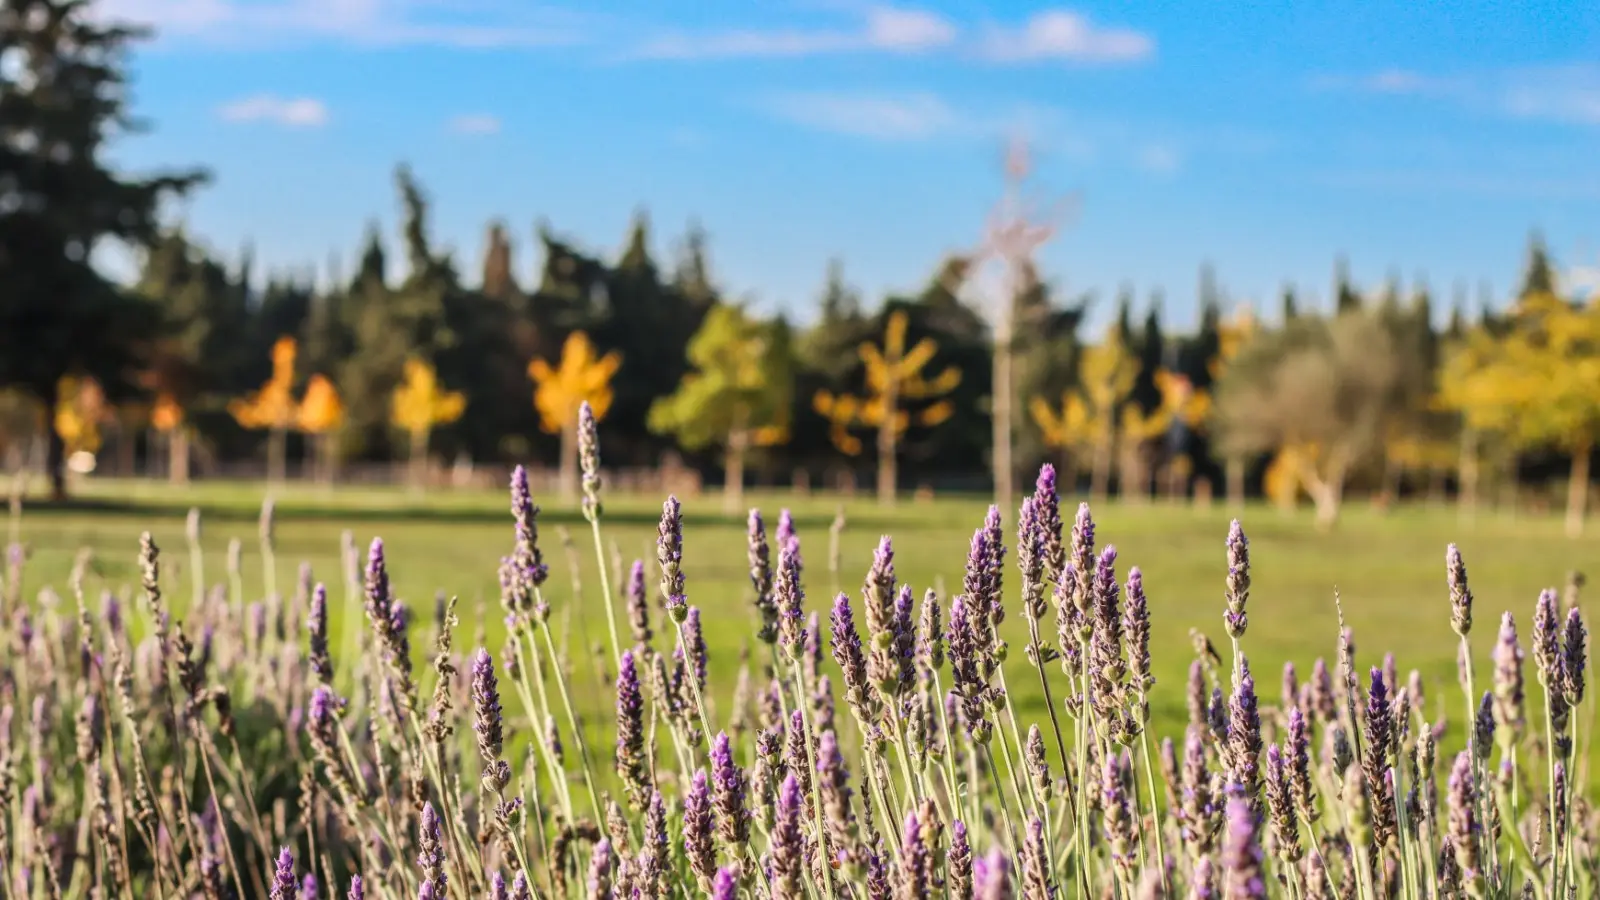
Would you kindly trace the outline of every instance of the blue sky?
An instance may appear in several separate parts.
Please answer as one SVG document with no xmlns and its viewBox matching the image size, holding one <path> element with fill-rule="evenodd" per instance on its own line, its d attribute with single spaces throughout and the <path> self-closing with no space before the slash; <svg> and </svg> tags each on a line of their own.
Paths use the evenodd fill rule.
<svg viewBox="0 0 1600 900">
<path fill-rule="evenodd" d="M 395 224 L 392 166 L 407 160 L 435 200 L 434 237 L 456 248 L 464 271 L 476 273 L 486 223 L 499 216 L 521 237 L 517 261 L 525 280 L 535 263 L 532 230 L 540 217 L 595 251 L 615 252 L 637 207 L 651 212 L 658 256 L 666 256 L 691 218 L 709 230 L 715 270 L 726 291 L 807 316 L 831 256 L 869 297 L 920 286 L 943 254 L 975 245 L 1001 186 L 1001 148 L 1007 135 L 1026 133 L 1038 151 L 1034 188 L 1042 199 L 1074 197 L 1066 228 L 1040 252 L 1044 273 L 1064 290 L 1111 296 L 1122 283 L 1163 293 L 1170 321 L 1192 323 L 1198 267 L 1209 259 L 1231 296 L 1272 306 L 1285 280 L 1325 300 L 1336 253 L 1348 254 L 1355 277 L 1374 288 L 1391 272 L 1428 278 L 1438 296 L 1460 281 L 1506 289 L 1517 278 L 1529 229 L 1540 228 L 1561 264 L 1600 266 L 1600 5 L 1552 0 L 1263 4 L 1227 1 L 1067 5 L 949 0 L 894 6 L 845 0 L 632 0 L 553 7 L 530 0 L 99 0 L 105 12 L 156 24 L 161 37 L 136 56 L 136 108 L 156 129 L 123 145 L 118 156 L 136 166 L 194 162 L 213 168 L 217 180 L 181 210 L 193 229 L 226 253 L 251 240 L 263 265 L 326 268 L 331 255 L 352 258 L 367 220 Z"/>
</svg>

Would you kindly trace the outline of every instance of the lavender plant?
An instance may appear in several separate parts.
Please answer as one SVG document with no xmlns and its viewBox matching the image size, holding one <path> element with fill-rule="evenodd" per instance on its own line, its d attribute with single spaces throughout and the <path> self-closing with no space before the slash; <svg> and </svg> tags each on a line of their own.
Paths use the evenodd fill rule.
<svg viewBox="0 0 1600 900">
<path fill-rule="evenodd" d="M 1459 550 L 1449 547 L 1440 623 L 1457 635 L 1466 716 L 1448 724 L 1391 656 L 1360 670 L 1353 633 L 1340 626 L 1333 664 L 1285 668 L 1277 707 L 1258 692 L 1247 639 L 1251 593 L 1249 541 L 1234 521 L 1219 553 L 1224 658 L 1197 632 L 1183 735 L 1152 735 L 1151 601 L 1137 566 L 1118 581 L 1116 548 L 1097 545 L 1093 513 L 1082 505 L 1064 537 L 1054 471 L 1047 467 L 1017 513 L 1017 591 L 1004 590 L 1005 534 L 997 508 L 975 529 L 961 591 L 948 598 L 901 581 L 890 537 L 880 538 L 859 592 L 809 604 L 794 519 L 782 513 L 770 548 L 762 513 L 751 511 L 746 549 L 759 657 L 742 661 L 734 698 L 717 696 L 733 660 L 712 659 L 688 587 L 683 509 L 674 497 L 664 502 L 656 547 L 663 634 L 654 631 L 644 564 L 635 562 L 614 599 L 605 558 L 598 436 L 587 411 L 579 423 L 584 515 L 592 527 L 611 646 L 598 659 L 613 693 L 603 721 L 587 720 L 568 681 L 578 660 L 551 632 L 553 601 L 526 473 L 512 475 L 509 550 L 500 572 L 505 645 L 456 650 L 454 600 L 440 603 L 428 634 L 393 588 L 384 543 L 374 540 L 361 574 L 353 539 L 344 546 L 346 597 L 360 597 L 367 633 L 332 647 L 328 590 L 305 569 L 288 600 L 266 581 L 259 604 L 248 598 L 236 549 L 220 595 L 204 584 L 197 513 L 188 528 L 194 598 L 181 618 L 166 603 L 160 550 L 145 536 L 135 605 L 111 593 L 96 605 L 84 596 L 86 559 L 74 570 L 70 613 L 48 588 L 31 604 L 20 594 L 29 557 L 19 543 L 6 554 L 7 657 L 0 683 L 0 898 L 196 898 L 491 900 L 712 897 L 760 900 L 1050 898 L 1426 898 L 1595 897 L 1600 879 L 1600 826 L 1587 801 L 1587 626 L 1580 608 L 1547 590 L 1533 604 L 1526 648 L 1508 611 L 1493 646 L 1490 690 L 1477 697 L 1469 642 L 1474 600 Z M 1037 678 L 1049 712 L 1034 723 L 1020 720 L 1006 678 Z M 275 552 L 276 517 L 268 504 L 257 532 L 264 555 Z M 413 641 L 435 648 L 430 668 L 413 662 Z M 1022 660 L 1008 657 L 1010 632 L 1024 636 Z M 1523 666 L 1530 656 L 1538 695 L 1529 697 Z"/>
</svg>

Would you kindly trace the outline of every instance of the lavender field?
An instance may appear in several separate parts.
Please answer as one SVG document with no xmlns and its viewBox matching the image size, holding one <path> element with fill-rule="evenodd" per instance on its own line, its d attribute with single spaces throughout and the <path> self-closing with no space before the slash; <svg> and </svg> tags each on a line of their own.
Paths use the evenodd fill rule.
<svg viewBox="0 0 1600 900">
<path fill-rule="evenodd" d="M 525 493 L 421 501 L 284 493 L 258 515 L 259 491 L 221 489 L 141 499 L 106 491 L 93 510 L 22 509 L 8 559 L 0 833 L 7 896 L 474 897 L 1408 897 L 1593 896 L 1596 858 L 1588 776 L 1593 718 L 1580 587 L 1586 547 L 1557 537 L 1559 522 L 1482 517 L 1468 527 L 1443 511 L 1353 512 L 1336 533 L 1256 508 L 1232 529 L 1225 513 L 1161 506 L 1090 510 L 1056 494 L 1047 471 L 1019 512 L 950 499 L 887 510 L 758 496 L 761 528 L 708 513 L 721 504 L 609 497 L 593 477 L 582 509 L 565 509 Z M 1460 646 L 1472 648 L 1469 697 L 1456 663 Z M 1470 566 L 1446 567 L 1452 540 Z"/>
</svg>

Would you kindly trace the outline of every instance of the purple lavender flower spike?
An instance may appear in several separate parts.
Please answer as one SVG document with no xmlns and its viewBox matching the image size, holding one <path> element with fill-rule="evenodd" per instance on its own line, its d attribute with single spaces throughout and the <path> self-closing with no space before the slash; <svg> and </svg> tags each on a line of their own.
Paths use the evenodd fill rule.
<svg viewBox="0 0 1600 900">
<path fill-rule="evenodd" d="M 303 878 L 301 882 L 299 894 L 299 900 L 318 900 L 318 896 L 319 886 L 318 881 L 314 873 L 308 872 Z"/>
<path fill-rule="evenodd" d="M 1227 611 L 1225 615 L 1225 630 L 1234 641 L 1242 638 L 1248 627 L 1246 608 L 1251 586 L 1249 543 L 1239 521 L 1235 519 L 1231 523 L 1226 542 L 1228 572 L 1226 581 L 1225 596 Z"/>
<path fill-rule="evenodd" d="M 626 596 L 626 606 L 631 630 L 636 646 L 640 647 L 647 646 L 653 637 L 649 616 L 649 607 L 647 602 L 644 565 L 643 561 L 635 559 L 631 566 L 625 592 Z"/>
<path fill-rule="evenodd" d="M 1072 570 L 1071 586 L 1068 595 L 1073 605 L 1086 617 L 1092 600 L 1092 580 L 1095 564 L 1094 550 L 1095 544 L 1095 526 L 1088 503 L 1080 503 L 1071 532 L 1069 565 Z"/>
<path fill-rule="evenodd" d="M 1511 740 L 1519 732 L 1524 720 L 1524 705 L 1523 652 L 1520 646 L 1512 613 L 1508 611 L 1503 614 L 1500 630 L 1493 652 L 1493 687 L 1495 720 L 1503 740 Z"/>
<path fill-rule="evenodd" d="M 1014 895 L 1010 860 L 1000 848 L 995 847 L 984 857 L 976 861 L 974 882 L 977 897 L 981 900 L 1011 900 Z"/>
<path fill-rule="evenodd" d="M 286 846 L 281 848 L 277 861 L 269 893 L 270 900 L 295 900 L 297 887 L 296 882 L 294 857 L 290 849 Z"/>
<path fill-rule="evenodd" d="M 508 891 L 508 887 L 503 876 L 500 872 L 496 871 L 491 873 L 488 880 L 489 896 L 489 900 L 509 900 Z"/>
<path fill-rule="evenodd" d="M 738 877 L 737 870 L 731 867 L 721 867 L 717 872 L 713 882 L 711 895 L 713 900 L 737 900 L 738 894 Z"/>
<path fill-rule="evenodd" d="M 518 871 L 513 880 L 511 887 L 510 900 L 532 900 L 532 890 L 525 871 Z"/>
<path fill-rule="evenodd" d="M 796 552 L 796 562 L 801 560 L 798 552 L 800 543 L 792 513 L 787 507 L 780 510 L 778 523 L 775 536 L 780 555 L 780 557 L 785 548 L 793 547 Z"/>
<path fill-rule="evenodd" d="M 715 873 L 716 863 L 716 850 L 713 840 L 713 818 L 710 785 L 705 769 L 697 769 L 683 800 L 683 831 L 684 853 L 690 868 L 704 889 L 709 888 Z"/>
<path fill-rule="evenodd" d="M 542 586 L 548 576 L 548 568 L 544 563 L 538 541 L 537 520 L 540 509 L 533 503 L 527 472 L 523 466 L 517 465 L 512 471 L 510 487 L 511 506 L 514 522 L 514 542 L 513 559 L 516 571 L 528 589 Z M 533 598 L 527 597 L 522 602 L 531 603 Z"/>
<path fill-rule="evenodd" d="M 700 609 L 691 605 L 686 611 L 683 622 L 682 637 L 686 656 L 699 693 L 702 697 L 707 689 L 708 667 L 708 653 L 702 630 Z"/>
<path fill-rule="evenodd" d="M 620 658 L 620 666 L 616 684 L 617 738 L 615 760 L 618 774 L 624 784 L 631 804 L 640 809 L 648 793 L 649 781 L 645 755 L 644 704 L 634 655 L 631 650 L 624 650 Z"/>
<path fill-rule="evenodd" d="M 736 857 L 749 845 L 751 824 L 746 805 L 746 787 L 744 774 L 735 760 L 729 738 L 725 732 L 720 732 L 713 741 L 710 757 L 714 790 L 714 804 L 717 811 L 719 836 Z"/>
<path fill-rule="evenodd" d="M 804 629 L 804 593 L 801 583 L 801 571 L 797 543 L 788 543 L 780 547 L 778 573 L 773 592 L 779 615 L 779 640 L 792 659 L 798 660 L 803 651 Z"/>
<path fill-rule="evenodd" d="M 612 877 L 612 869 L 615 861 L 612 845 L 609 839 L 603 839 L 594 846 L 591 854 L 588 878 L 588 900 L 613 900 L 614 895 Z"/>
<path fill-rule="evenodd" d="M 924 839 L 922 822 L 914 808 L 905 817 L 902 833 L 899 873 L 899 886 L 903 897 L 928 897 L 935 877 L 931 852 Z"/>
<path fill-rule="evenodd" d="M 774 583 L 770 552 L 764 523 L 759 509 L 750 509 L 747 526 L 747 556 L 750 580 L 755 594 L 755 605 L 761 620 L 757 638 L 770 645 L 777 640 L 777 623 L 778 611 L 773 598 Z"/>
<path fill-rule="evenodd" d="M 1044 566 L 1044 576 L 1048 582 L 1059 582 L 1065 566 L 1065 549 L 1063 545 L 1063 526 L 1060 513 L 1056 468 L 1047 462 L 1041 468 L 1037 477 L 1033 499 L 1035 503 L 1040 537 L 1042 542 L 1040 555 Z"/>
<path fill-rule="evenodd" d="M 1560 623 L 1557 593 L 1553 590 L 1547 589 L 1541 592 L 1536 603 L 1533 625 L 1532 647 L 1536 671 L 1540 684 L 1549 688 L 1558 689 L 1561 681 Z"/>
<path fill-rule="evenodd" d="M 1142 570 L 1138 567 L 1132 567 L 1129 572 L 1125 589 L 1126 601 L 1123 614 L 1123 627 L 1127 646 L 1128 668 L 1131 685 L 1142 695 L 1155 685 L 1155 679 L 1151 672 L 1150 637 L 1150 613 L 1143 583 Z M 1148 718 L 1147 704 L 1143 712 L 1144 718 Z"/>
<path fill-rule="evenodd" d="M 677 622 L 683 622 L 687 601 L 682 563 L 683 547 L 681 507 L 676 496 L 669 496 L 664 503 L 658 527 L 657 555 L 661 573 L 660 591 L 667 613 Z"/>
<path fill-rule="evenodd" d="M 347 900 L 365 900 L 365 888 L 363 880 L 359 874 L 351 875 L 350 886 L 347 895 Z"/>
<path fill-rule="evenodd" d="M 1056 894 L 1056 885 L 1048 865 L 1046 840 L 1042 819 L 1035 817 L 1028 822 L 1020 861 L 1022 869 L 1022 892 L 1024 900 L 1053 900 Z"/>
<path fill-rule="evenodd" d="M 600 449 L 597 430 L 597 421 L 592 405 L 586 400 L 580 404 L 577 428 L 577 439 L 581 473 L 582 509 L 586 518 L 592 521 L 598 518 L 602 512 L 600 497 L 601 483 L 600 462 Z"/>
<path fill-rule="evenodd" d="M 1263 865 L 1263 857 L 1256 814 L 1250 803 L 1242 797 L 1229 798 L 1226 808 L 1226 823 L 1222 854 L 1222 861 L 1225 896 L 1233 900 L 1266 900 L 1268 895 Z"/>
<path fill-rule="evenodd" d="M 974 860 L 967 827 L 962 820 L 957 819 L 952 822 L 950 848 L 947 855 L 947 884 L 951 900 L 972 900 L 974 888 Z"/>
<path fill-rule="evenodd" d="M 1446 554 L 1447 574 L 1452 613 L 1452 628 L 1463 639 L 1467 637 L 1471 629 L 1473 596 L 1469 587 L 1466 568 L 1458 547 L 1453 543 L 1448 545 Z"/>
<path fill-rule="evenodd" d="M 328 644 L 327 597 L 325 585 L 317 583 L 311 592 L 307 624 L 309 639 L 309 663 L 313 674 L 321 683 L 331 683 L 333 676 L 333 666 Z"/>
<path fill-rule="evenodd" d="M 1569 705 L 1576 706 L 1584 700 L 1587 662 L 1587 630 L 1581 613 L 1575 605 L 1568 611 L 1563 638 L 1563 675 L 1566 698 Z"/>
<path fill-rule="evenodd" d="M 774 900 L 799 900 L 804 894 L 803 884 L 804 846 L 801 824 L 805 804 L 800 783 L 792 771 L 785 779 L 780 789 L 775 827 L 771 837 L 768 864 L 769 889 Z"/>
</svg>

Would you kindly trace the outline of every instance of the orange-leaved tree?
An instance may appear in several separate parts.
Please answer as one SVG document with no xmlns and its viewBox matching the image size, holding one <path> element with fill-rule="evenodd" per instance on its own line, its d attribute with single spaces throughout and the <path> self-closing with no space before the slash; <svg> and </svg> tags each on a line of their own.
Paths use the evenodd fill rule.
<svg viewBox="0 0 1600 900">
<path fill-rule="evenodd" d="M 300 431 L 306 434 L 312 443 L 313 465 L 316 480 L 326 483 L 333 480 L 335 458 L 334 433 L 345 421 L 345 409 L 336 387 L 328 378 L 320 373 L 312 376 L 308 382 L 300 405 L 297 423 Z"/>
<path fill-rule="evenodd" d="M 536 386 L 533 401 L 544 431 L 561 436 L 560 481 L 562 496 L 568 499 L 576 498 L 578 487 L 578 461 L 577 430 L 580 408 L 588 401 L 597 422 L 603 420 L 613 401 L 611 381 L 621 364 L 621 357 L 615 350 L 599 356 L 588 334 L 574 330 L 565 340 L 560 359 L 554 367 L 544 360 L 535 357 L 526 370 Z"/>
<path fill-rule="evenodd" d="M 241 427 L 252 430 L 265 430 L 269 432 L 268 455 L 268 476 L 270 482 L 282 482 L 285 472 L 285 452 L 287 433 L 295 427 L 299 408 L 292 392 L 297 345 L 294 338 L 285 335 L 275 342 L 271 351 L 272 375 L 254 394 L 230 402 L 227 409 Z"/>
</svg>

